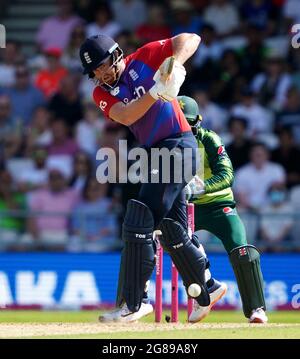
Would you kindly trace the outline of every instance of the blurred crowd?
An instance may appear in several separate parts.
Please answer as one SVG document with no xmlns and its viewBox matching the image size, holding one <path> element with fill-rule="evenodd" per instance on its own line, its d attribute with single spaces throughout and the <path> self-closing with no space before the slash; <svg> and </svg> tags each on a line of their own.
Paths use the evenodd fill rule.
<svg viewBox="0 0 300 359">
<path fill-rule="evenodd" d="M 266 251 L 300 250 L 300 104 L 300 50 L 292 47 L 292 25 L 300 22 L 300 5 L 298 0 L 200 0 L 148 1 L 136 0 L 84 1 L 56 0 L 57 14 L 42 21 L 36 34 L 36 51 L 31 56 L 25 56 L 20 42 L 9 38 L 5 49 L 0 49 L 0 250 L 42 250 L 103 251 L 121 248 L 120 225 L 127 199 L 135 196 L 139 185 L 99 184 L 95 175 L 97 165 L 96 154 L 100 147 L 110 147 L 118 151 L 118 139 L 127 139 L 130 147 L 136 145 L 128 129 L 105 119 L 92 101 L 93 82 L 83 76 L 78 52 L 81 44 L 86 37 L 102 33 L 115 38 L 126 55 L 148 42 L 170 37 L 182 32 L 196 32 L 202 39 L 199 49 L 186 65 L 188 75 L 180 93 L 195 97 L 204 120 L 202 125 L 221 135 L 233 164 L 236 175 L 234 189 L 238 207 L 244 219 L 250 243 L 254 243 Z"/>
</svg>

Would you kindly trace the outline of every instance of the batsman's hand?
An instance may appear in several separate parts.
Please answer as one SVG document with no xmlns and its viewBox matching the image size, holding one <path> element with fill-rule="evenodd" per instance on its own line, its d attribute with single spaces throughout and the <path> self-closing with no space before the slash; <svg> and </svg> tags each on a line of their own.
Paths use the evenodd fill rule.
<svg viewBox="0 0 300 359">
<path fill-rule="evenodd" d="M 185 186 L 184 190 L 186 197 L 187 200 L 195 200 L 205 193 L 205 185 L 203 180 L 197 175 Z"/>
<path fill-rule="evenodd" d="M 166 102 L 174 100 L 177 96 L 179 92 L 181 86 L 185 80 L 186 72 L 185 68 L 173 57 L 168 57 L 170 58 L 165 59 L 158 70 L 155 74 L 153 78 L 155 84 L 149 91 L 150 95 L 156 100 L 160 99 Z"/>
</svg>

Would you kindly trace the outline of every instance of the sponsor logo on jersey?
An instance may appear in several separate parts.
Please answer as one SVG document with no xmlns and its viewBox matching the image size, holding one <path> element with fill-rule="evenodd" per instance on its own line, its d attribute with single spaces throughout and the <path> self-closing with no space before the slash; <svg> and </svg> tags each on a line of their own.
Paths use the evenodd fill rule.
<svg viewBox="0 0 300 359">
<path fill-rule="evenodd" d="M 218 155 L 222 155 L 225 154 L 225 148 L 222 144 L 220 147 L 219 145 L 218 152 L 217 150 Z"/>
<path fill-rule="evenodd" d="M 137 73 L 134 69 L 131 69 L 129 72 L 129 74 L 133 81 L 136 81 L 139 77 L 139 75 Z"/>
<path fill-rule="evenodd" d="M 232 215 L 236 215 L 236 209 L 234 209 L 230 207 L 227 207 L 223 208 L 223 213 L 227 215 L 227 216 Z"/>
<path fill-rule="evenodd" d="M 119 86 L 116 87 L 110 91 L 110 94 L 113 96 L 115 96 L 119 94 L 120 90 Z"/>
<path fill-rule="evenodd" d="M 230 207 L 226 207 L 224 208 L 223 209 L 223 213 L 227 214 L 232 212 L 234 210 Z"/>
<path fill-rule="evenodd" d="M 141 97 L 145 94 L 146 94 L 146 91 L 144 87 L 142 86 L 137 86 L 139 87 L 135 87 L 134 92 L 135 96 L 136 94 L 135 99 L 137 99 Z"/>
<path fill-rule="evenodd" d="M 104 111 L 107 105 L 107 102 L 102 100 L 101 100 L 99 104 L 100 109 L 103 111 Z"/>
</svg>

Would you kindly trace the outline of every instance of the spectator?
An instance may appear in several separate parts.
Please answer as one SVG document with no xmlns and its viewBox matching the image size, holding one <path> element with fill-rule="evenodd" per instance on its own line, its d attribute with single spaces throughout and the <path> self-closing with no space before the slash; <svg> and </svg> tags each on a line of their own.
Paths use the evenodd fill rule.
<svg viewBox="0 0 300 359">
<path fill-rule="evenodd" d="M 16 67 L 15 72 L 16 80 L 15 85 L 11 88 L 7 89 L 6 94 L 10 97 L 12 109 L 12 116 L 16 118 L 21 122 L 24 127 L 27 127 L 32 117 L 34 110 L 38 107 L 43 105 L 45 101 L 43 94 L 31 83 L 30 74 L 28 69 L 25 65 L 21 65 Z"/>
<path fill-rule="evenodd" d="M 30 152 L 33 147 L 37 145 L 45 147 L 49 146 L 52 141 L 52 133 L 50 129 L 50 113 L 47 108 L 43 107 L 38 107 L 34 112 L 31 124 L 28 131 L 26 149 Z"/>
<path fill-rule="evenodd" d="M 291 79 L 290 75 L 286 73 L 283 59 L 276 57 L 269 57 L 266 63 L 264 72 L 256 75 L 253 80 L 251 84 L 252 90 L 257 94 L 259 102 L 264 106 L 267 106 L 274 110 L 280 110 L 283 106 L 286 100 L 287 92 L 291 84 Z"/>
<path fill-rule="evenodd" d="M 5 95 L 0 95 L 0 128 L 2 133 L 7 126 L 11 128 L 16 125 L 17 119 L 12 116 L 11 102 L 9 96 Z"/>
<path fill-rule="evenodd" d="M 126 138 L 126 127 L 120 124 L 112 122 L 113 121 L 105 121 L 104 129 L 103 132 L 103 136 L 101 136 L 100 147 L 105 147 L 112 148 L 117 154 L 119 150 L 119 140 L 122 139 Z"/>
<path fill-rule="evenodd" d="M 290 46 L 288 55 L 287 59 L 289 68 L 289 70 L 292 74 L 292 86 L 295 86 L 300 92 L 300 55 L 299 48 L 296 48 L 292 46 Z M 292 38 L 296 34 L 291 32 L 290 37 Z M 298 45 L 299 43 L 299 38 L 298 40 Z"/>
<path fill-rule="evenodd" d="M 125 57 L 132 53 L 132 52 L 136 51 L 139 46 L 139 42 L 138 41 L 132 32 L 125 30 L 118 34 L 118 35 L 115 40 L 119 45 L 122 49 Z"/>
<path fill-rule="evenodd" d="M 125 174 L 126 176 L 128 167 L 127 164 L 127 153 L 119 152 L 119 143 L 120 139 L 126 139 L 126 127 L 116 123 L 112 122 L 106 122 L 104 128 L 103 135 L 100 142 L 100 147 L 109 148 L 114 151 L 117 161 L 114 160 L 114 156 L 110 156 L 106 159 L 101 159 L 97 165 L 101 165 L 104 161 L 107 166 L 112 174 L 116 174 L 116 179 L 120 178 L 125 173 L 122 171 L 126 171 Z M 100 170 L 97 174 L 97 178 L 100 183 L 105 183 L 107 180 L 107 175 Z M 110 183 L 110 190 L 115 184 Z M 118 159 L 122 156 L 121 160 Z M 104 175 L 104 177 L 101 176 Z"/>
<path fill-rule="evenodd" d="M 192 5 L 186 0 L 176 0 L 171 2 L 171 9 L 174 14 L 174 23 L 172 27 L 172 35 L 174 36 L 185 32 L 194 33 L 198 33 L 202 25 L 201 17 L 196 16 Z"/>
<path fill-rule="evenodd" d="M 29 202 L 29 209 L 39 216 L 33 216 L 29 219 L 28 224 L 29 232 L 35 242 L 38 249 L 49 250 L 64 250 L 68 240 L 69 218 L 70 213 L 78 201 L 78 197 L 77 192 L 67 187 L 67 177 L 62 168 L 57 169 L 53 167 L 49 171 L 48 188 L 34 191 Z"/>
<path fill-rule="evenodd" d="M 56 0 L 57 6 L 57 15 L 48 18 L 44 20 L 41 24 L 37 34 L 36 41 L 40 48 L 44 51 L 49 48 L 58 48 L 64 50 L 66 47 L 68 45 L 71 33 L 74 27 L 83 22 L 78 16 L 73 14 L 72 4 L 72 0 Z"/>
<path fill-rule="evenodd" d="M 300 150 L 295 145 L 294 141 L 293 134 L 290 128 L 286 127 L 281 129 L 279 133 L 279 137 L 280 141 L 279 147 L 272 152 L 272 161 L 281 164 L 285 170 L 287 175 L 287 187 L 289 188 L 296 185 L 300 184 L 300 162 L 294 159 L 300 159 Z"/>
<path fill-rule="evenodd" d="M 35 146 L 32 151 L 31 156 L 33 163 L 33 168 L 29 168 L 21 172 L 17 180 L 17 185 L 19 190 L 24 193 L 35 190 L 41 188 L 46 187 L 48 179 L 48 170 L 46 166 L 47 152 L 45 148 L 40 146 Z"/>
<path fill-rule="evenodd" d="M 211 101 L 208 92 L 203 88 L 199 88 L 194 90 L 192 97 L 195 99 L 199 107 L 199 112 L 202 116 L 204 121 L 203 124 L 204 127 L 212 130 L 220 134 L 225 131 L 227 117 L 227 113 L 217 104 Z"/>
<path fill-rule="evenodd" d="M 0 172 L 0 250 L 6 250 L 13 246 L 17 244 L 18 240 L 18 236 L 24 228 L 24 220 L 18 211 L 25 211 L 25 199 L 23 195 L 15 191 L 14 192 L 12 178 L 8 171 L 2 169 Z"/>
<path fill-rule="evenodd" d="M 232 115 L 238 117 L 242 117 L 246 119 L 248 123 L 248 132 L 251 137 L 255 138 L 257 134 L 265 133 L 271 133 L 273 128 L 273 120 L 272 113 L 268 111 L 258 103 L 253 92 L 250 88 L 243 88 L 241 92 L 241 101 L 232 107 L 231 111 Z"/>
<path fill-rule="evenodd" d="M 272 21 L 272 17 L 274 20 L 274 14 L 271 2 L 267 0 L 250 0 L 243 4 L 241 11 L 243 17 L 246 23 L 259 27 L 265 31 L 266 35 L 271 35 L 274 30 L 274 21 Z"/>
<path fill-rule="evenodd" d="M 73 30 L 70 37 L 70 40 L 67 47 L 65 49 L 62 58 L 62 65 L 72 72 L 80 72 L 82 71 L 82 67 L 81 62 L 78 55 L 80 46 L 85 39 L 86 38 L 86 34 L 85 27 L 82 25 L 77 25 Z"/>
<path fill-rule="evenodd" d="M 227 146 L 226 145 L 227 152 L 231 160 L 234 169 L 236 170 L 245 165 L 249 160 L 249 156 L 251 147 L 253 143 L 248 137 L 247 132 L 247 128 L 248 124 L 247 120 L 241 117 L 231 117 L 228 125 L 229 131 L 231 135 L 231 140 Z"/>
<path fill-rule="evenodd" d="M 239 169 L 236 173 L 235 185 L 234 187 L 238 204 L 241 208 L 250 210 L 259 211 L 261 210 L 267 201 L 267 196 L 268 190 L 272 183 L 277 182 L 285 182 L 286 176 L 284 169 L 282 166 L 269 161 L 269 152 L 266 146 L 261 143 L 257 143 L 252 146 L 250 153 L 250 162 Z"/>
<path fill-rule="evenodd" d="M 83 109 L 81 100 L 79 92 L 79 84 L 77 78 L 73 75 L 69 74 L 69 75 L 63 78 L 60 83 L 60 88 L 58 92 L 53 96 L 49 103 L 49 109 L 55 117 L 63 118 L 69 128 L 73 130 L 75 126 L 83 117 Z"/>
<path fill-rule="evenodd" d="M 83 192 L 83 200 L 75 209 L 72 216 L 72 231 L 74 235 L 71 240 L 69 247 L 70 250 L 81 250 L 95 252 L 111 251 L 112 250 L 120 247 L 120 242 L 117 236 L 117 214 L 115 213 L 113 203 L 107 196 L 107 184 L 99 184 L 95 178 L 91 177 L 88 181 Z"/>
<path fill-rule="evenodd" d="M 240 49 L 239 53 L 241 60 L 241 64 L 242 70 L 244 75 L 247 79 L 249 81 L 253 79 L 257 73 L 263 72 L 263 66 L 265 59 L 267 55 L 267 48 L 264 44 L 264 36 L 261 27 L 254 25 L 248 25 L 245 33 L 247 40 L 247 45 Z"/>
<path fill-rule="evenodd" d="M 49 145 L 48 150 L 49 155 L 63 155 L 74 156 L 79 149 L 75 141 L 69 134 L 69 130 L 64 120 L 57 118 L 52 123 L 52 133 L 53 139 L 51 144 Z"/>
<path fill-rule="evenodd" d="M 134 31 L 137 27 L 145 22 L 147 17 L 147 9 L 146 5 L 144 1 L 136 0 L 116 0 L 111 2 L 111 6 L 115 21 L 120 24 L 123 29 L 126 30 Z"/>
<path fill-rule="evenodd" d="M 113 15 L 110 8 L 107 4 L 104 3 L 100 5 L 97 8 L 94 13 L 95 15 L 95 22 L 92 23 L 88 25 L 86 30 L 87 32 L 87 37 L 89 37 L 101 34 L 114 38 L 120 33 L 122 29 L 120 25 L 113 19 Z"/>
<path fill-rule="evenodd" d="M 46 97 L 49 98 L 55 94 L 58 90 L 60 82 L 64 77 L 66 77 L 68 72 L 66 68 L 62 66 L 60 59 L 62 54 L 61 50 L 57 48 L 48 48 L 45 52 L 47 59 L 47 68 L 41 70 L 37 73 L 35 83 L 37 88 L 41 90 Z"/>
<path fill-rule="evenodd" d="M 215 78 L 211 86 L 211 91 L 212 99 L 219 104 L 225 107 L 231 106 L 235 102 L 238 100 L 242 87 L 245 86 L 246 80 L 243 76 L 240 65 L 238 55 L 232 50 L 226 50 L 223 54 L 222 58 L 219 64 L 219 70 L 215 72 Z"/>
<path fill-rule="evenodd" d="M 194 7 L 195 11 L 199 12 L 197 13 L 202 13 L 206 7 L 207 7 L 211 0 L 189 0 L 189 1 Z"/>
<path fill-rule="evenodd" d="M 21 47 L 19 43 L 15 41 L 7 41 L 5 49 L 0 50 L 1 57 L 0 66 L 0 87 L 9 87 L 14 85 L 15 81 L 15 65 L 18 63 L 24 62 L 24 59 L 21 53 Z"/>
<path fill-rule="evenodd" d="M 148 14 L 148 18 L 146 23 L 140 25 L 136 30 L 135 34 L 140 43 L 143 44 L 150 42 L 168 38 L 172 37 L 171 36 L 171 31 L 170 27 L 166 24 L 166 15 L 164 7 L 158 4 L 154 4 L 149 7 Z"/>
<path fill-rule="evenodd" d="M 287 26 L 287 30 L 288 32 L 291 25 L 298 23 L 299 25 L 300 21 L 300 12 L 299 1 L 297 0 L 286 0 L 283 7 L 283 15 L 285 19 Z"/>
<path fill-rule="evenodd" d="M 270 251 L 274 252 L 285 250 L 289 240 L 291 239 L 291 232 L 293 225 L 293 210 L 291 204 L 287 200 L 287 192 L 284 183 L 274 183 L 269 187 L 268 196 L 269 204 L 263 208 L 262 212 L 260 229 L 261 229 L 262 246 L 265 251 Z"/>
<path fill-rule="evenodd" d="M 16 119 L 11 116 L 11 107 L 10 98 L 6 95 L 2 95 L 0 98 L 0 164 L 6 160 L 18 154 L 21 144 L 21 128 L 18 123 Z"/>
<path fill-rule="evenodd" d="M 83 119 L 77 124 L 76 129 L 76 140 L 78 145 L 80 149 L 88 153 L 89 155 L 94 156 L 99 148 L 100 140 L 105 125 L 105 121 L 103 117 L 99 117 L 99 112 L 94 104 L 89 103 L 85 106 L 84 115 Z"/>
<path fill-rule="evenodd" d="M 294 138 L 297 145 L 300 146 L 300 90 L 292 86 L 287 93 L 287 99 L 282 109 L 278 114 L 276 118 L 276 127 L 278 131 L 283 127 L 290 127 L 293 133 Z"/>
<path fill-rule="evenodd" d="M 75 156 L 74 157 L 74 162 L 73 166 L 74 170 L 74 173 L 70 181 L 70 186 L 74 189 L 81 193 L 81 192 L 85 186 L 88 178 L 92 176 L 93 170 L 93 164 L 90 157 L 86 153 L 81 151 L 82 152 L 77 152 Z"/>
<path fill-rule="evenodd" d="M 205 21 L 213 26 L 216 30 L 218 36 L 223 37 L 228 36 L 235 33 L 239 24 L 239 15 L 237 11 L 236 7 L 227 0 L 213 0 L 211 5 L 206 8 L 203 15 Z"/>
<path fill-rule="evenodd" d="M 300 230 L 300 185 L 293 187 L 290 192 L 290 202 L 291 200 L 292 209 L 294 213 L 294 227 L 292 232 L 292 238 L 294 246 L 294 249 L 300 252 L 300 240 L 299 236 Z"/>
<path fill-rule="evenodd" d="M 202 27 L 200 35 L 201 37 L 201 45 L 196 52 L 193 58 L 193 65 L 197 68 L 199 68 L 198 75 L 201 76 L 201 80 L 210 80 L 211 78 L 206 79 L 208 73 L 215 70 L 216 63 L 221 57 L 224 49 L 220 41 L 217 40 L 215 30 L 213 26 L 207 24 Z"/>
<path fill-rule="evenodd" d="M 73 2 L 74 4 L 74 9 L 76 13 L 80 15 L 84 20 L 85 22 L 89 23 L 93 21 L 94 16 L 95 4 L 95 0 L 83 0 L 85 1 L 79 0 L 80 1 L 77 0 Z"/>
</svg>

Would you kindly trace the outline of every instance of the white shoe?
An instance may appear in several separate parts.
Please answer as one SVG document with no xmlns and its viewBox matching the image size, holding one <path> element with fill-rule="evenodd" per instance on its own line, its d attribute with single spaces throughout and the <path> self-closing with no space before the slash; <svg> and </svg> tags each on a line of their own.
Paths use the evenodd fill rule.
<svg viewBox="0 0 300 359">
<path fill-rule="evenodd" d="M 103 314 L 98 317 L 100 318 L 98 318 L 100 322 L 114 322 L 120 315 L 121 308 L 117 308 L 110 312 L 103 313 Z"/>
<path fill-rule="evenodd" d="M 194 300 L 193 310 L 189 317 L 188 321 L 192 323 L 194 323 L 198 322 L 202 320 L 209 314 L 211 309 L 215 303 L 219 300 L 225 295 L 227 290 L 227 286 L 226 283 L 220 282 L 219 282 L 215 280 L 215 283 L 211 290 L 213 290 L 209 293 L 210 297 L 210 305 L 206 306 L 207 307 L 200 306 L 196 300 Z"/>
<path fill-rule="evenodd" d="M 265 313 L 265 312 L 262 308 L 258 308 L 258 309 L 252 311 L 252 313 L 249 319 L 249 323 L 255 323 L 264 324 L 268 322 L 268 318 Z"/>
<path fill-rule="evenodd" d="M 152 313 L 153 311 L 153 306 L 150 304 L 146 303 L 142 303 L 140 308 L 139 311 L 135 312 L 131 312 L 128 308 L 126 304 L 125 304 L 120 308 L 108 313 L 104 313 L 103 315 L 99 316 L 99 321 L 108 323 L 109 322 L 133 322 L 139 320 L 139 319 Z"/>
</svg>

